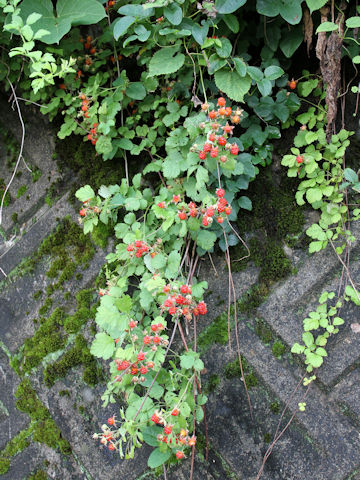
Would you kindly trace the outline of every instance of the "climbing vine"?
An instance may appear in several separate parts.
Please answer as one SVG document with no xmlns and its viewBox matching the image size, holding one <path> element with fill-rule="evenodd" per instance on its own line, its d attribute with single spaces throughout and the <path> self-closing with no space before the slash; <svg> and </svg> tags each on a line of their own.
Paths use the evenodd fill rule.
<svg viewBox="0 0 360 480">
<path fill-rule="evenodd" d="M 114 403 L 121 393 L 126 404 L 94 436 L 104 445 L 128 458 L 144 441 L 155 448 L 147 461 L 152 469 L 183 458 L 192 452 L 192 469 L 197 438 L 196 423 L 205 420 L 206 395 L 202 392 L 201 375 L 204 365 L 197 351 L 197 324 L 207 312 L 204 296 L 208 284 L 199 280 L 198 268 L 201 261 L 212 262 L 211 255 L 217 247 L 224 252 L 229 271 L 229 290 L 235 301 L 235 289 L 232 282 L 230 247 L 241 244 L 247 258 L 251 252 L 233 224 L 245 211 L 252 211 L 252 200 L 245 194 L 250 182 L 254 182 L 261 168 L 272 164 L 274 143 L 285 130 L 300 125 L 289 154 L 284 155 L 280 164 L 288 168 L 288 176 L 298 179 L 296 201 L 299 207 L 307 203 L 320 213 L 319 220 L 307 229 L 310 253 L 318 252 L 330 244 L 338 256 L 347 255 L 353 238 L 349 223 L 360 218 L 360 208 L 351 208 L 348 198 L 360 191 L 358 171 L 345 165 L 345 155 L 352 133 L 344 127 L 336 129 L 337 103 L 340 86 L 341 54 L 356 72 L 360 61 L 358 35 L 360 8 L 342 1 L 225 0 L 207 1 L 186 0 L 124 1 L 79 0 L 72 2 L 44 0 L 0 0 L 1 20 L 0 80 L 13 97 L 40 106 L 41 112 L 57 123 L 59 140 L 74 134 L 82 137 L 104 161 L 119 159 L 119 181 L 94 191 L 94 185 L 83 185 L 75 195 L 82 204 L 79 213 L 85 234 L 92 232 L 102 223 L 113 229 L 118 242 L 106 259 L 106 284 L 99 290 L 100 300 L 96 316 L 98 330 L 90 352 L 109 363 L 110 378 L 103 396 L 104 404 Z M 304 354 L 308 373 L 322 365 L 327 341 L 343 322 L 339 314 L 343 301 L 332 292 L 324 292 L 319 299 L 319 307 L 304 320 L 303 344 L 295 343 L 292 353 Z M 316 52 L 322 76 L 315 75 L 292 64 L 292 58 L 305 47 L 309 54 L 315 33 L 317 39 Z M 345 299 L 360 302 L 356 286 L 349 275 L 349 285 L 344 286 Z M 0 214 L 8 202 L 7 189 L 2 184 Z M 348 84 L 354 95 L 359 93 L 353 77 Z M 239 362 L 243 378 L 239 341 L 236 336 Z M 183 346 L 173 346 L 178 332 Z M 313 337 L 320 327 L 325 331 Z"/>
</svg>

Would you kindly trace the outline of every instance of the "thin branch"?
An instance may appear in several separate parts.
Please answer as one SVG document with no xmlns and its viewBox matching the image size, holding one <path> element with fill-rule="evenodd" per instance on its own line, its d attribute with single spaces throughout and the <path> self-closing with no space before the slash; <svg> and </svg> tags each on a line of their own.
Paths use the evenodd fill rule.
<svg viewBox="0 0 360 480">
<path fill-rule="evenodd" d="M 7 185 L 2 197 L 0 207 L 0 226 L 2 223 L 2 217 L 3 207 L 6 195 L 14 179 L 20 162 L 22 158 L 25 136 L 25 127 L 22 116 L 19 104 L 14 87 L 7 74 L 6 77 L 12 91 L 14 97 L 14 101 L 16 105 L 21 125 L 22 131 L 20 149 L 15 167 L 12 175 Z M 9 72 L 11 70 L 8 70 L 8 74 Z"/>
</svg>

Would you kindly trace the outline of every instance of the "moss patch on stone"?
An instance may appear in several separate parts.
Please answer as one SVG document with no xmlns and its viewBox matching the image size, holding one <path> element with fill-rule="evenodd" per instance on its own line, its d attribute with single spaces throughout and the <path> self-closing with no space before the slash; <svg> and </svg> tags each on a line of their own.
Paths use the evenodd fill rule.
<svg viewBox="0 0 360 480">
<path fill-rule="evenodd" d="M 246 359 L 242 355 L 241 357 L 242 365 L 246 384 L 248 388 L 256 387 L 258 384 L 258 379 Z M 226 379 L 230 379 L 238 377 L 241 377 L 241 369 L 238 357 L 234 361 L 230 362 L 225 366 L 224 371 L 224 375 Z"/>
<path fill-rule="evenodd" d="M 285 353 L 286 349 L 285 345 L 280 341 L 278 340 L 276 341 L 275 341 L 272 347 L 272 351 L 273 355 L 277 358 L 281 358 L 281 356 Z"/>
<path fill-rule="evenodd" d="M 227 312 L 224 312 L 215 319 L 206 329 L 202 331 L 198 337 L 198 345 L 201 349 L 205 349 L 211 345 L 215 343 L 221 344 L 225 345 L 228 341 L 228 316 Z"/>
</svg>

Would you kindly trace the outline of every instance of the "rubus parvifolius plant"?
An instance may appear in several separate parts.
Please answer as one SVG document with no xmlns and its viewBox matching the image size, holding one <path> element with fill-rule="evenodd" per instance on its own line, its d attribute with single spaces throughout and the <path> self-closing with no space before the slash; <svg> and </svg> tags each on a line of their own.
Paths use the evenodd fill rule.
<svg viewBox="0 0 360 480">
<path fill-rule="evenodd" d="M 218 237 L 227 245 L 227 234 L 234 231 L 228 219 L 235 213 L 230 202 L 235 201 L 234 193 L 227 193 L 222 184 L 222 173 L 228 178 L 235 177 L 241 163 L 238 146 L 232 137 L 234 128 L 241 121 L 242 109 L 227 107 L 225 98 L 219 96 L 216 109 L 208 103 L 201 105 L 201 113 L 189 118 L 185 123 L 188 127 L 187 149 L 169 151 L 169 158 L 172 153 L 183 156 L 187 177 L 172 178 L 155 188 L 146 187 L 146 180 L 139 174 L 135 175 L 129 187 L 123 178 L 120 185 L 102 186 L 97 195 L 89 185 L 80 188 L 75 195 L 84 204 L 80 210 L 80 222 L 84 224 L 84 231 L 89 232 L 100 221 L 105 223 L 112 222 L 116 235 L 121 241 L 107 258 L 108 263 L 107 284 L 98 292 L 101 298 L 96 317 L 99 330 L 91 347 L 92 354 L 110 362 L 110 379 L 102 398 L 105 405 L 115 402 L 117 395 L 122 394 L 127 406 L 119 409 L 94 437 L 111 450 L 119 452 L 120 456 L 132 457 L 135 449 L 145 442 L 155 447 L 148 460 L 148 465 L 153 468 L 186 457 L 196 444 L 196 423 L 204 419 L 206 396 L 202 393 L 200 373 L 204 365 L 197 352 L 196 325 L 207 312 L 207 305 L 202 298 L 208 282 L 199 282 L 195 275 L 200 256 L 212 251 Z M 171 349 L 177 330 L 183 343 L 183 351 Z M 145 168 L 145 172 L 159 171 L 159 159 Z M 119 223 L 121 209 L 127 212 Z M 190 340 L 185 337 L 191 333 Z"/>
</svg>

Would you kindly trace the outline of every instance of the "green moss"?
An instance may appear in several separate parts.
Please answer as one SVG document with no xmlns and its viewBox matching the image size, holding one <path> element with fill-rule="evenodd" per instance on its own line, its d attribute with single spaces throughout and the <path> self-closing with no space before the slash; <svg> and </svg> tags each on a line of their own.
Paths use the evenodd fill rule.
<svg viewBox="0 0 360 480">
<path fill-rule="evenodd" d="M 31 369 L 39 365 L 45 356 L 64 347 L 65 343 L 65 340 L 61 332 L 61 326 L 63 325 L 64 315 L 64 311 L 60 308 L 56 308 L 48 319 L 43 319 L 42 323 L 38 330 L 35 332 L 34 336 L 25 340 L 24 345 L 22 365 L 24 372 L 30 372 Z"/>
<path fill-rule="evenodd" d="M 62 397 L 66 396 L 69 397 L 70 397 L 70 393 L 69 390 L 60 390 L 59 392 L 59 396 Z"/>
<path fill-rule="evenodd" d="M 49 278 L 56 278 L 62 269 L 64 265 L 64 259 L 60 258 L 55 258 L 52 262 L 50 267 L 46 274 Z"/>
<path fill-rule="evenodd" d="M 89 349 L 88 349 L 86 341 L 83 336 L 78 335 L 75 340 L 75 344 L 56 361 L 48 365 L 44 371 L 44 381 L 48 387 L 52 386 L 58 378 L 64 377 L 71 368 L 81 365 L 85 366 L 84 367 L 83 380 L 90 385 L 95 385 L 101 377 L 101 370 L 97 367 L 96 362 Z"/>
<path fill-rule="evenodd" d="M 280 341 L 275 341 L 272 347 L 272 351 L 274 356 L 278 358 L 282 358 L 280 357 L 285 353 L 286 349 L 285 345 Z"/>
<path fill-rule="evenodd" d="M 267 296 L 269 292 L 268 287 L 263 283 L 261 283 L 256 285 L 251 288 L 238 300 L 237 304 L 237 308 L 238 312 L 243 313 L 251 314 L 263 303 Z"/>
<path fill-rule="evenodd" d="M 39 168 L 35 166 L 35 168 L 33 165 L 31 174 L 33 183 L 37 182 L 41 177 L 42 176 L 42 172 Z"/>
<path fill-rule="evenodd" d="M 225 378 L 230 379 L 232 378 L 241 376 L 241 371 L 240 364 L 238 359 L 237 357 L 234 361 L 230 362 L 225 366 L 224 370 L 224 374 Z M 250 370 L 249 364 L 248 363 L 244 357 L 241 357 L 244 374 L 248 373 Z"/>
<path fill-rule="evenodd" d="M 268 325 L 264 320 L 260 319 L 256 319 L 256 324 L 255 331 L 258 336 L 264 344 L 268 344 L 272 341 L 273 337 L 273 335 L 272 331 Z"/>
<path fill-rule="evenodd" d="M 220 379 L 219 375 L 215 374 L 211 374 L 205 386 L 205 391 L 208 393 L 215 391 L 220 383 Z"/>
<path fill-rule="evenodd" d="M 272 439 L 272 437 L 270 433 L 265 433 L 264 436 L 264 442 L 266 443 L 270 443 Z"/>
<path fill-rule="evenodd" d="M 224 344 L 228 343 L 228 317 L 227 313 L 223 313 L 216 318 L 205 330 L 201 332 L 198 338 L 198 344 L 200 348 L 204 349 L 215 343 Z"/>
<path fill-rule="evenodd" d="M 42 306 L 40 307 L 39 311 L 39 315 L 43 315 L 49 311 L 52 306 L 53 302 L 54 301 L 50 298 L 47 298 Z"/>
<path fill-rule="evenodd" d="M 81 281 L 83 277 L 83 274 L 79 272 L 75 274 L 75 280 L 77 281 Z"/>
<path fill-rule="evenodd" d="M 37 290 L 33 295 L 34 300 L 38 300 L 41 296 L 43 292 L 41 290 Z"/>
<path fill-rule="evenodd" d="M 275 414 L 279 414 L 280 410 L 280 403 L 277 401 L 275 401 L 270 404 L 270 410 Z"/>
<path fill-rule="evenodd" d="M 11 216 L 11 218 L 14 224 L 15 222 L 15 225 L 18 221 L 18 215 L 15 211 Z"/>
<path fill-rule="evenodd" d="M 27 186 L 26 185 L 22 185 L 17 191 L 16 197 L 19 198 L 25 194 L 27 190 Z"/>
<path fill-rule="evenodd" d="M 6 185 L 3 178 L 0 178 L 0 204 L 5 193 Z M 9 193 L 7 190 L 4 201 L 3 206 L 6 207 L 11 203 L 11 198 Z"/>
<path fill-rule="evenodd" d="M 274 240 L 268 240 L 263 243 L 258 241 L 257 259 L 255 259 L 255 265 L 262 267 L 259 276 L 259 280 L 263 281 L 267 284 L 271 284 L 273 282 L 285 277 L 291 273 L 292 267 L 290 260 L 287 258 L 281 245 Z"/>
<path fill-rule="evenodd" d="M 74 315 L 66 317 L 65 321 L 64 322 L 64 328 L 67 333 L 77 333 L 81 328 L 87 321 L 89 317 L 89 309 L 85 307 L 80 307 L 82 308 L 77 309 Z"/>
<path fill-rule="evenodd" d="M 10 461 L 9 459 L 4 457 L 0 457 L 0 475 L 4 474 L 9 470 L 10 466 Z"/>
<path fill-rule="evenodd" d="M 52 418 L 48 410 L 40 401 L 31 385 L 29 379 L 24 379 L 20 384 L 14 396 L 18 399 L 16 405 L 19 410 L 28 414 L 32 420 L 31 431 L 34 441 L 43 443 L 54 449 L 58 447 L 62 453 L 69 454 L 71 450 L 69 443 L 63 438 L 60 430 Z M 27 437 L 24 436 L 24 442 Z"/>
<path fill-rule="evenodd" d="M 52 418 L 48 418 L 48 419 L 38 422 L 35 427 L 33 434 L 33 440 L 46 445 L 54 449 L 58 448 L 62 453 L 67 455 L 71 453 L 71 448 L 69 442 L 63 438 L 60 430 Z"/>
<path fill-rule="evenodd" d="M 78 292 L 75 297 L 77 302 L 77 307 L 79 308 L 83 307 L 86 308 L 90 308 L 94 295 L 94 291 L 91 287 L 90 289 L 85 289 Z"/>
<path fill-rule="evenodd" d="M 247 388 L 249 388 L 256 387 L 258 384 L 258 380 L 257 376 L 253 373 L 248 374 L 250 375 L 245 375 L 245 380 Z"/>
<path fill-rule="evenodd" d="M 71 298 L 71 293 L 67 291 L 67 292 L 64 293 L 64 300 L 69 301 Z"/>
<path fill-rule="evenodd" d="M 114 233 L 113 226 L 110 222 L 106 225 L 104 223 L 100 222 L 99 222 L 97 226 L 94 227 L 92 232 L 91 233 L 91 237 L 94 243 L 98 246 L 104 249 L 107 245 L 109 237 Z"/>
</svg>

